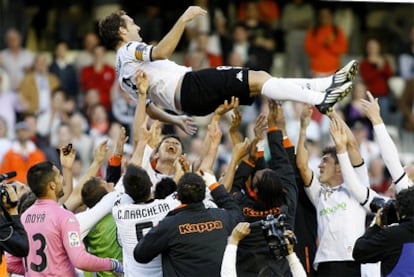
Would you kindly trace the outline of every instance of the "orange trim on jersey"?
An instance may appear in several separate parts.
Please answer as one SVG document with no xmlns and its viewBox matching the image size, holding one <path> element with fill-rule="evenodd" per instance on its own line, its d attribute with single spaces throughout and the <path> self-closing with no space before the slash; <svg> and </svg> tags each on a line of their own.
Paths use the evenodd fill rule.
<svg viewBox="0 0 414 277">
<path fill-rule="evenodd" d="M 289 138 L 285 138 L 284 140 L 283 138 L 283 144 L 284 148 L 288 148 L 293 147 L 293 145 L 290 140 Z"/>
<path fill-rule="evenodd" d="M 220 183 L 216 182 L 210 185 L 209 186 L 210 191 L 212 191 L 216 189 L 219 185 L 219 184 Z"/>
<path fill-rule="evenodd" d="M 119 166 L 121 165 L 122 157 L 123 156 L 113 155 L 115 156 L 110 157 L 109 161 L 109 165 L 112 166 Z"/>
<path fill-rule="evenodd" d="M 245 159 L 244 162 L 248 165 L 253 168 L 255 167 L 255 164 L 250 161 L 247 159 Z"/>
<path fill-rule="evenodd" d="M 264 151 L 258 151 L 257 153 L 257 157 L 260 158 L 264 157 Z"/>
<path fill-rule="evenodd" d="M 280 129 L 276 126 L 272 127 L 270 127 L 268 128 L 268 132 L 275 131 L 279 130 Z"/>
<path fill-rule="evenodd" d="M 175 208 L 175 209 L 179 209 L 187 206 L 189 204 L 180 204 L 180 205 Z"/>
</svg>

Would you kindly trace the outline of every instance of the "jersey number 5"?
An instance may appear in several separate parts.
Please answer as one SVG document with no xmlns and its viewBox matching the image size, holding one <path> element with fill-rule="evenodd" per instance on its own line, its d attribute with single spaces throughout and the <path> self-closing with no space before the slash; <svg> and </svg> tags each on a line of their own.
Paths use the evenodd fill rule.
<svg viewBox="0 0 414 277">
<path fill-rule="evenodd" d="M 149 221 L 150 222 L 145 222 L 136 224 L 136 233 L 138 242 L 144 237 L 144 233 L 143 230 L 145 229 L 152 228 L 153 226 L 153 222 Z"/>
</svg>

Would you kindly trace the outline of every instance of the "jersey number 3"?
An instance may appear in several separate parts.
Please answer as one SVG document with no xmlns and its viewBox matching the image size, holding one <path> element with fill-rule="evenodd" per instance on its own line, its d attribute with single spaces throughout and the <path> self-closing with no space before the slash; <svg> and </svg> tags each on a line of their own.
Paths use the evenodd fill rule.
<svg viewBox="0 0 414 277">
<path fill-rule="evenodd" d="M 41 257 L 41 261 L 39 264 L 31 263 L 30 266 L 32 270 L 38 272 L 42 272 L 47 266 L 47 257 L 44 251 L 46 247 L 46 240 L 45 238 L 42 234 L 38 233 L 37 233 L 32 236 L 32 237 L 34 241 L 39 240 L 40 242 L 40 248 L 36 250 L 36 254 Z"/>
</svg>

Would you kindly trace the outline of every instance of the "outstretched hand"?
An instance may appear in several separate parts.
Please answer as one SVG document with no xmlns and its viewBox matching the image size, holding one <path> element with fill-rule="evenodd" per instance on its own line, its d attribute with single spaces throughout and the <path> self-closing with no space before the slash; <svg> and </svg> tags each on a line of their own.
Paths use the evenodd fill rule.
<svg viewBox="0 0 414 277">
<path fill-rule="evenodd" d="M 177 121 L 176 125 L 186 133 L 186 134 L 191 136 L 195 134 L 197 130 L 197 127 L 195 123 L 191 117 L 186 115 L 179 115 L 181 116 L 177 116 Z"/>
<path fill-rule="evenodd" d="M 186 11 L 182 14 L 181 19 L 186 23 L 190 21 L 194 18 L 201 15 L 206 15 L 207 13 L 207 11 L 198 6 L 189 6 Z"/>
<path fill-rule="evenodd" d="M 371 93 L 368 90 L 367 93 L 368 100 L 362 99 L 361 98 L 362 106 L 362 107 L 367 117 L 369 118 L 373 125 L 383 124 L 383 121 L 380 114 L 380 107 L 378 103 L 378 98 L 374 98 Z"/>
<path fill-rule="evenodd" d="M 313 113 L 312 106 L 310 105 L 305 105 L 302 111 L 300 118 L 300 125 L 302 130 L 306 130 L 310 123 L 312 114 Z"/>
<path fill-rule="evenodd" d="M 250 235 L 250 223 L 246 222 L 239 222 L 233 230 L 230 237 L 229 241 L 229 245 L 230 244 L 238 245 L 239 241 L 246 237 L 249 233 Z"/>
<path fill-rule="evenodd" d="M 345 130 L 342 124 L 341 123 L 336 117 L 332 118 L 330 129 L 330 133 L 335 143 L 337 150 L 338 153 L 342 153 L 346 151 L 347 139 L 347 135 Z"/>
<path fill-rule="evenodd" d="M 232 96 L 231 99 L 230 104 L 228 100 L 225 100 L 223 104 L 220 105 L 216 108 L 214 113 L 217 115 L 221 116 L 233 109 L 238 107 L 239 105 L 239 98 L 237 97 Z"/>
<path fill-rule="evenodd" d="M 149 81 L 146 74 L 143 70 L 137 70 L 135 77 L 136 81 L 137 89 L 138 87 L 139 94 L 144 96 L 148 93 L 147 92 L 149 85 Z"/>
</svg>

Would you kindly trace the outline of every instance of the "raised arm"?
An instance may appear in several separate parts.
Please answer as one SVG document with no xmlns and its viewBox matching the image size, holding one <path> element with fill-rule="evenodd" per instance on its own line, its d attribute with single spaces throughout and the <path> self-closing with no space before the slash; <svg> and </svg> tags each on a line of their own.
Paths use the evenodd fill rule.
<svg viewBox="0 0 414 277">
<path fill-rule="evenodd" d="M 116 140 L 115 145 L 112 156 L 109 158 L 108 163 L 106 170 L 106 180 L 107 182 L 111 182 L 115 184 L 118 182 L 121 176 L 121 166 L 124 146 L 130 137 L 126 136 L 126 131 L 124 127 L 121 127 L 120 130 L 118 138 Z"/>
<path fill-rule="evenodd" d="M 398 151 L 395 144 L 388 133 L 386 129 L 383 121 L 380 114 L 380 107 L 378 103 L 378 99 L 375 99 L 369 91 L 367 91 L 368 100 L 362 100 L 362 106 L 367 116 L 373 124 L 374 132 L 377 139 L 378 144 L 380 148 L 381 154 L 385 164 L 392 177 L 392 179 L 396 185 L 397 193 L 403 189 L 408 187 L 412 185 L 412 181 L 409 179 L 402 166 L 399 158 Z"/>
<path fill-rule="evenodd" d="M 65 202 L 70 196 L 73 190 L 73 183 L 72 185 L 73 179 L 72 168 L 75 157 L 76 151 L 72 146 L 68 144 L 61 148 L 59 152 L 60 152 L 60 160 L 62 168 L 62 174 L 64 179 L 65 185 L 63 186 L 64 196 L 59 199 L 59 204 L 61 204 Z"/>
<path fill-rule="evenodd" d="M 310 186 L 313 176 L 312 170 L 308 167 L 309 157 L 308 151 L 305 147 L 306 135 L 306 130 L 310 123 L 312 112 L 312 108 L 310 105 L 306 105 L 303 110 L 300 119 L 300 130 L 299 139 L 297 145 L 297 149 L 296 164 L 305 186 Z"/>
<path fill-rule="evenodd" d="M 230 192 L 232 189 L 234 178 L 236 173 L 236 169 L 241 160 L 246 156 L 250 142 L 247 137 L 243 142 L 237 143 L 233 148 L 231 160 L 223 177 L 219 183 L 223 184 L 227 191 Z"/>
<path fill-rule="evenodd" d="M 172 28 L 161 40 L 157 45 L 153 48 L 151 57 L 153 61 L 154 60 L 166 59 L 170 57 L 175 50 L 182 36 L 185 29 L 186 24 L 194 18 L 198 16 L 207 14 L 207 11 L 197 6 L 190 6 L 180 17 Z"/>
<path fill-rule="evenodd" d="M 99 144 L 95 151 L 94 159 L 92 163 L 88 169 L 85 175 L 84 175 L 70 195 L 68 199 L 64 202 L 64 206 L 69 210 L 73 211 L 80 206 L 82 202 L 81 193 L 83 186 L 90 178 L 96 175 L 107 154 L 109 150 L 107 146 L 107 139 Z"/>
<path fill-rule="evenodd" d="M 330 133 L 335 143 L 337 151 L 337 154 L 342 174 L 347 187 L 350 191 L 355 199 L 363 206 L 369 211 L 368 205 L 376 194 L 374 191 L 364 186 L 353 169 L 347 150 L 347 145 L 348 139 L 345 128 L 338 119 L 334 117 L 331 122 Z"/>
</svg>

